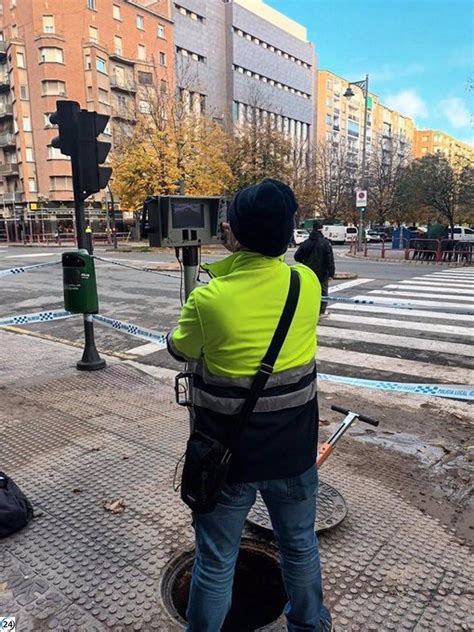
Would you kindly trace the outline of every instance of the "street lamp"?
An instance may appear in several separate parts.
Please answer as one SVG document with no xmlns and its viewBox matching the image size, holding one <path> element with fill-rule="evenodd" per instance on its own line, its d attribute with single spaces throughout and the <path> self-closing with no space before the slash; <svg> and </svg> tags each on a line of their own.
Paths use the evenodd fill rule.
<svg viewBox="0 0 474 632">
<path fill-rule="evenodd" d="M 367 74 L 364 80 L 349 83 L 347 88 L 343 96 L 349 99 L 354 96 L 354 91 L 352 90 L 352 86 L 358 87 L 362 91 L 365 100 L 364 113 L 363 141 L 362 150 L 361 186 L 363 190 L 367 191 L 366 164 L 367 136 L 368 118 L 369 83 L 369 75 Z M 360 207 L 358 239 L 358 249 L 362 251 L 363 243 L 364 217 L 365 207 Z"/>
</svg>

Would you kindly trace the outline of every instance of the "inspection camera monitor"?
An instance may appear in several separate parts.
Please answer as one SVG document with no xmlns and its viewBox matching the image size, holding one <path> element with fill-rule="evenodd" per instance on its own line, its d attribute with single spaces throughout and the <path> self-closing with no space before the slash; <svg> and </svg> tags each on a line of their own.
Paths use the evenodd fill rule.
<svg viewBox="0 0 474 632">
<path fill-rule="evenodd" d="M 148 232 L 150 246 L 161 247 L 175 247 L 207 245 L 220 243 L 220 223 L 227 220 L 227 199 L 222 197 L 166 196 L 155 196 L 149 198 L 145 201 L 142 219 L 142 232 Z"/>
</svg>

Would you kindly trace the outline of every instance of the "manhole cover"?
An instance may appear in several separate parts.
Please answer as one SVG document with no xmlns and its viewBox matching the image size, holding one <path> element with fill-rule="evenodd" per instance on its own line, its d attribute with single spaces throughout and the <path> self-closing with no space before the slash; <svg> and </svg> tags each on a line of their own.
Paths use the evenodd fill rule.
<svg viewBox="0 0 474 632">
<path fill-rule="evenodd" d="M 276 554 L 268 545 L 248 539 L 243 539 L 236 566 L 232 598 L 232 606 L 222 628 L 222 632 L 253 632 L 275 621 L 282 613 L 287 599 Z M 195 551 L 189 551 L 172 561 L 164 577 L 162 592 L 165 605 L 173 618 L 184 625 L 186 621 L 186 612 Z"/>
<path fill-rule="evenodd" d="M 334 527 L 340 523 L 345 517 L 348 511 L 346 503 L 341 493 L 334 488 L 323 481 L 319 481 L 319 485 L 317 507 L 317 516 L 315 524 L 315 529 L 317 533 Z M 272 527 L 269 515 L 260 494 L 257 494 L 257 499 L 250 512 L 247 519 L 251 525 L 265 530 L 272 531 Z"/>
</svg>

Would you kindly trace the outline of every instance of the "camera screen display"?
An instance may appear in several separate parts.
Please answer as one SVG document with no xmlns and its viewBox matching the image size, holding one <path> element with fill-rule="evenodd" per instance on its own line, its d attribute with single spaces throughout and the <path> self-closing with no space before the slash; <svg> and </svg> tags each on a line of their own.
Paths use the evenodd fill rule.
<svg viewBox="0 0 474 632">
<path fill-rule="evenodd" d="M 172 203 L 172 225 L 174 229 L 181 229 L 204 228 L 205 226 L 204 213 L 204 205 L 200 203 L 184 202 Z"/>
</svg>

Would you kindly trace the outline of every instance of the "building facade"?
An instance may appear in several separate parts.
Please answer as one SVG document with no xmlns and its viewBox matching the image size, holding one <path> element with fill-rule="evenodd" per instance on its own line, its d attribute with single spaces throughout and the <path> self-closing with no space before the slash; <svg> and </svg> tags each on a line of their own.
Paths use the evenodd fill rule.
<svg viewBox="0 0 474 632">
<path fill-rule="evenodd" d="M 173 2 L 176 61 L 176 81 L 183 99 L 188 100 L 190 107 L 204 111 L 230 128 L 256 115 L 263 119 L 269 117 L 276 127 L 296 142 L 309 144 L 313 134 L 314 112 L 315 57 L 313 45 L 308 41 L 306 29 L 259 0 L 177 0 Z"/>
<path fill-rule="evenodd" d="M 414 145 L 414 154 L 415 158 L 420 158 L 429 154 L 441 154 L 447 157 L 451 164 L 456 165 L 474 164 L 474 147 L 456 139 L 449 135 L 438 130 L 416 130 Z"/>
<path fill-rule="evenodd" d="M 362 156 L 365 99 L 360 89 L 353 87 L 354 96 L 349 99 L 343 95 L 351 81 L 341 77 L 327 70 L 319 70 L 317 84 L 316 121 L 316 140 L 317 144 L 326 143 L 346 143 L 349 159 L 355 168 L 360 164 Z M 367 157 L 382 141 L 397 138 L 401 148 L 408 153 L 414 147 L 415 135 L 415 125 L 413 120 L 383 105 L 377 95 L 369 92 L 368 105 L 367 136 Z"/>
<path fill-rule="evenodd" d="M 73 198 L 70 160 L 52 146 L 51 141 L 58 131 L 50 124 L 49 115 L 56 110 L 57 99 L 77 100 L 84 108 L 112 116 L 102 140 L 113 141 L 114 133 L 122 132 L 133 123 L 135 109 L 147 107 L 140 101 L 141 91 L 152 85 L 164 86 L 173 81 L 173 36 L 169 0 L 3 0 L 0 20 L 0 205 L 3 201 L 3 214 L 7 215 L 9 209 L 35 211 L 42 207 L 70 206 Z"/>
</svg>

